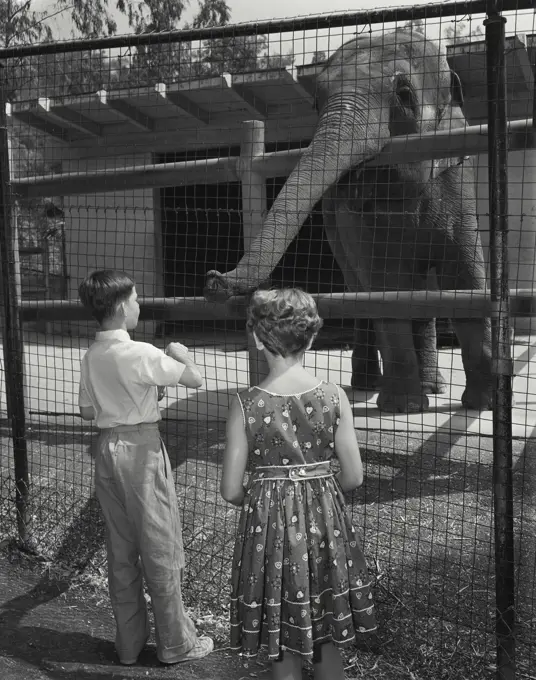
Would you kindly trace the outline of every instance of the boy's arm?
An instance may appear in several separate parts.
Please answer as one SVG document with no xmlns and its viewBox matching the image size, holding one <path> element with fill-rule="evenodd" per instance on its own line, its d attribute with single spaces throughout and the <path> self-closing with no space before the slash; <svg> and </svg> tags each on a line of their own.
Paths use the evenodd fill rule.
<svg viewBox="0 0 536 680">
<path fill-rule="evenodd" d="M 184 370 L 179 381 L 181 385 L 194 388 L 201 387 L 203 383 L 203 379 L 199 369 L 189 354 L 187 348 L 179 343 L 170 343 L 166 349 L 166 355 L 167 355 L 184 366 Z"/>
<path fill-rule="evenodd" d="M 226 428 L 226 444 L 223 465 L 223 474 L 220 486 L 221 495 L 228 502 L 238 506 L 242 505 L 245 494 L 243 480 L 247 464 L 248 452 L 248 444 L 244 427 L 243 410 L 237 395 L 231 405 Z"/>
<path fill-rule="evenodd" d="M 80 406 L 79 408 L 82 419 L 87 420 L 91 420 L 95 419 L 95 411 L 93 407 L 93 406 L 86 407 Z"/>
<path fill-rule="evenodd" d="M 141 383 L 162 388 L 179 384 L 189 387 L 198 387 L 202 385 L 202 378 L 198 368 L 187 354 L 187 348 L 182 352 L 177 352 L 178 356 L 167 348 L 165 353 L 161 350 L 151 345 L 145 345 L 138 364 L 139 379 Z M 172 347 L 180 343 L 171 343 Z"/>
<path fill-rule="evenodd" d="M 82 369 L 81 372 L 79 388 L 79 409 L 82 419 L 87 420 L 93 420 L 95 417 L 95 411 L 90 399 L 88 391 L 84 379 Z"/>
</svg>

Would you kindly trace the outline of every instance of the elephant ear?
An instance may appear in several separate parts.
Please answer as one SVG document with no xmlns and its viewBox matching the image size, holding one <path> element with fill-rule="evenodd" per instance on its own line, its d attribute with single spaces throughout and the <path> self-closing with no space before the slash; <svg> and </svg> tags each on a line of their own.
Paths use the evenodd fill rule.
<svg viewBox="0 0 536 680">
<path fill-rule="evenodd" d="M 461 127 L 465 125 L 465 119 L 462 112 L 464 100 L 463 86 L 457 72 L 450 70 L 450 105 L 445 106 L 441 113 L 438 130 L 449 128 Z M 436 160 L 432 161 L 431 177 L 435 178 L 450 167 L 462 164 L 469 157 L 457 158 L 455 157 Z"/>
<path fill-rule="evenodd" d="M 451 105 L 456 106 L 463 108 L 464 100 L 464 95 L 463 88 L 460 77 L 458 75 L 455 71 L 451 70 L 450 75 L 450 81 Z"/>
</svg>

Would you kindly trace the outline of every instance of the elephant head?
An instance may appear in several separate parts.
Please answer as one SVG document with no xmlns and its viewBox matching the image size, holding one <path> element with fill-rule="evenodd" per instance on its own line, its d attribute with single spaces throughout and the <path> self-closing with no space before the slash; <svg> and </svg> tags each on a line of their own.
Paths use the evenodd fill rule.
<svg viewBox="0 0 536 680">
<path fill-rule="evenodd" d="M 461 97 L 461 84 L 456 75 L 452 74 L 437 44 L 414 30 L 400 29 L 387 34 L 370 37 L 360 36 L 342 45 L 329 59 L 317 80 L 317 105 L 319 117 L 313 139 L 288 178 L 267 216 L 261 232 L 233 271 L 223 274 L 214 271 L 208 272 L 205 298 L 215 300 L 223 300 L 233 295 L 248 293 L 268 279 L 316 203 L 347 173 L 372 159 L 384 146 L 392 136 L 431 132 L 440 128 L 442 121 L 452 118 L 464 121 L 458 108 L 453 117 L 451 107 L 457 107 Z M 408 165 L 407 172 L 422 174 L 425 181 L 431 164 L 413 163 Z"/>
</svg>

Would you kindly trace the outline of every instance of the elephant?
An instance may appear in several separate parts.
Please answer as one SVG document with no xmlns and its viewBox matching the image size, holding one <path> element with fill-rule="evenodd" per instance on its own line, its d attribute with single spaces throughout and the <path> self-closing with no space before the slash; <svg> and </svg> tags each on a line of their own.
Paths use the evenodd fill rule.
<svg viewBox="0 0 536 680">
<path fill-rule="evenodd" d="M 486 286 L 485 264 L 478 230 L 473 170 L 471 158 L 411 162 L 379 167 L 366 164 L 395 136 L 464 127 L 462 86 L 458 76 L 450 70 L 438 44 L 414 29 L 397 29 L 388 33 L 357 37 L 346 42 L 330 57 L 317 77 L 315 101 L 319 115 L 312 141 L 302 154 L 263 222 L 260 232 L 234 270 L 224 273 L 208 271 L 204 293 L 206 300 L 221 301 L 233 295 L 248 294 L 266 282 L 315 204 L 321 200 L 325 232 L 349 291 L 429 290 L 432 278 L 439 289 L 483 290 Z M 439 371 L 434 320 L 380 318 L 371 324 L 360 323 L 361 341 L 354 352 L 352 384 L 379 378 L 374 343 L 378 345 L 383 367 L 377 400 L 378 409 L 387 412 L 419 412 L 429 409 L 428 394 L 443 392 L 446 384 Z M 461 405 L 479 411 L 491 409 L 493 386 L 490 319 L 452 319 L 460 347 L 466 379 Z"/>
</svg>

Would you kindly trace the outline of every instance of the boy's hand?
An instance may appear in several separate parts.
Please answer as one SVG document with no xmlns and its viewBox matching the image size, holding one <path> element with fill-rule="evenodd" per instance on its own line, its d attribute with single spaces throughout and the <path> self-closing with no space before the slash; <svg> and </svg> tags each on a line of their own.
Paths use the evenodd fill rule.
<svg viewBox="0 0 536 680">
<path fill-rule="evenodd" d="M 165 353 L 177 361 L 181 363 L 186 363 L 189 359 L 188 348 L 180 343 L 176 342 L 171 342 L 173 343 L 169 343 L 165 350 Z"/>
<path fill-rule="evenodd" d="M 164 397 L 166 394 L 166 386 L 158 386 L 157 388 L 158 392 L 157 397 L 158 401 L 161 401 Z"/>
</svg>

